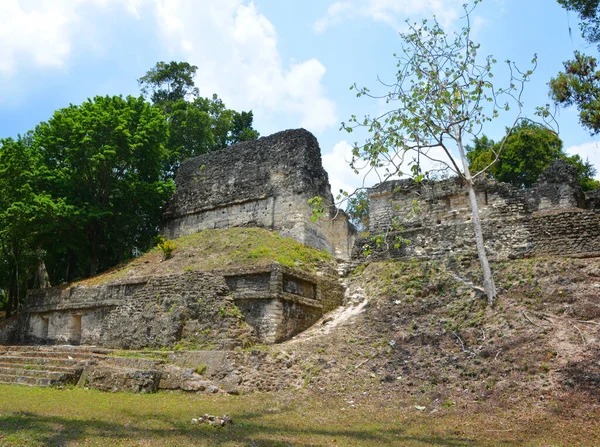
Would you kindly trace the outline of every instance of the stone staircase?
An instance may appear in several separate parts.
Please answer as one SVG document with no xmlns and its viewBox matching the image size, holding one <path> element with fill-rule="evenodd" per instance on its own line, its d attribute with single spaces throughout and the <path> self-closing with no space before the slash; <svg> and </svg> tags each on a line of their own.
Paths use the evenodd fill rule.
<svg viewBox="0 0 600 447">
<path fill-rule="evenodd" d="M 90 346 L 28 346 L 24 345 L 8 346 L 0 345 L 0 384 L 11 384 L 42 387 L 74 385 L 105 391 L 122 391 L 140 393 L 153 393 L 160 389 L 169 390 L 179 389 L 187 391 L 212 393 L 222 391 L 219 387 L 194 371 L 193 367 L 180 367 L 169 363 L 166 359 L 168 352 L 134 351 L 115 350 Z"/>
<path fill-rule="evenodd" d="M 273 391 L 301 385 L 303 381 L 300 363 L 289 354 L 278 356 L 259 351 L 150 351 L 118 350 L 88 346 L 65 346 L 0 345 L 0 385 L 15 385 L 49 387 L 62 387 L 69 385 L 110 392 L 154 393 L 160 391 L 181 391 L 206 394 L 221 393 L 237 394 L 252 391 Z"/>
<path fill-rule="evenodd" d="M 105 350 L 98 349 L 67 346 L 0 346 L 0 384 L 15 384 L 31 386 L 62 386 L 70 384 L 76 385 L 87 362 L 97 355 L 105 355 Z"/>
</svg>

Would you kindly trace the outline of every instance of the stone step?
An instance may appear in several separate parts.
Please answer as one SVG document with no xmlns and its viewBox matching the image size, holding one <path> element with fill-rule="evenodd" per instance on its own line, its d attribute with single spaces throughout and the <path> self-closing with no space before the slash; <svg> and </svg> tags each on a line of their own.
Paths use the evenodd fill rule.
<svg viewBox="0 0 600 447">
<path fill-rule="evenodd" d="M 34 386 L 46 387 L 50 386 L 59 385 L 64 383 L 54 378 L 44 377 L 39 377 L 20 375 L 1 373 L 0 376 L 0 383 L 9 384 L 20 384 Z"/>
<path fill-rule="evenodd" d="M 43 358 L 61 358 L 66 359 L 83 360 L 91 358 L 95 354 L 77 352 L 73 351 L 46 351 L 37 350 L 33 351 L 10 351 L 4 354 L 0 354 L 0 361 L 5 355 L 20 356 L 30 358 L 34 357 Z"/>
<path fill-rule="evenodd" d="M 79 364 L 79 361 L 75 359 L 58 358 L 46 357 L 32 357 L 22 356 L 4 355 L 0 356 L 0 360 L 4 363 L 18 364 L 45 365 L 65 367 L 71 367 Z"/>
<path fill-rule="evenodd" d="M 46 378 L 60 382 L 74 382 L 78 377 L 81 371 L 74 370 L 67 372 L 63 372 L 43 370 L 37 370 L 22 368 L 18 365 L 13 368 L 0 367 L 0 376 L 4 375 L 19 376 L 37 378 Z"/>
<path fill-rule="evenodd" d="M 0 361 L 0 368 L 17 368 L 17 367 L 28 370 L 41 370 L 55 372 L 66 373 L 70 373 L 82 369 L 79 367 L 67 367 L 47 365 L 36 364 L 20 363 L 5 363 Z"/>
<path fill-rule="evenodd" d="M 38 345 L 34 346 L 30 345 L 5 345 L 0 347 L 0 355 L 4 353 L 31 352 L 45 352 L 66 353 L 71 355 L 75 354 L 88 355 L 105 355 L 115 351 L 111 349 L 92 346 L 53 345 Z"/>
<path fill-rule="evenodd" d="M 134 357 L 120 356 L 106 356 L 102 358 L 103 363 L 112 365 L 116 367 L 127 368 L 150 369 L 154 369 L 157 365 L 164 364 L 166 361 L 162 359 L 148 358 L 133 356 Z"/>
</svg>

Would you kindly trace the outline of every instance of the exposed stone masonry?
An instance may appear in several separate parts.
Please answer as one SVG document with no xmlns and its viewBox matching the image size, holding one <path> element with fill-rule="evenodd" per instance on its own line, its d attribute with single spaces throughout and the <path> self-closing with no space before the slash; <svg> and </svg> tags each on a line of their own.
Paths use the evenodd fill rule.
<svg viewBox="0 0 600 447">
<path fill-rule="evenodd" d="M 29 292 L 24 324 L 26 328 L 21 341 L 29 343 L 55 343 L 86 344 L 117 348 L 136 349 L 150 347 L 170 347 L 227 349 L 254 343 L 274 343 L 284 340 L 309 327 L 326 312 L 341 304 L 344 292 L 336 279 L 313 275 L 277 264 L 262 267 L 206 272 L 191 272 L 134 279 L 100 286 L 77 286 L 65 289 L 33 290 Z"/>
<path fill-rule="evenodd" d="M 164 232 L 171 239 L 206 229 L 242 226 L 260 227 L 277 230 L 282 236 L 289 237 L 314 248 L 327 250 L 339 258 L 348 259 L 353 243 L 353 228 L 344 212 L 329 208 L 326 217 L 315 222 L 311 221 L 312 209 L 307 201 L 314 197 L 322 197 L 327 204 L 333 203 L 327 172 L 322 167 L 320 149 L 316 138 L 309 132 L 303 129 L 283 131 L 251 142 L 240 143 L 224 149 L 187 160 L 180 167 L 175 178 L 177 189 L 166 210 Z"/>
<path fill-rule="evenodd" d="M 288 359 L 271 360 L 257 352 L 250 356 L 230 350 L 258 343 L 279 343 L 310 327 L 327 312 L 342 304 L 344 291 L 337 278 L 326 271 L 316 275 L 275 263 L 256 267 L 206 271 L 180 271 L 165 275 L 131 278 L 93 286 L 78 285 L 29 291 L 21 317 L 0 324 L 0 343 L 96 345 L 105 348 L 180 348 L 191 351 L 181 365 L 134 359 L 87 360 L 86 379 L 90 387 L 109 390 L 120 389 L 147 392 L 164 389 L 212 392 L 214 386 L 194 371 L 192 357 L 209 365 L 210 379 L 219 382 L 224 390 L 275 389 L 283 384 L 265 379 L 263 370 L 290 368 Z M 325 249 L 342 260 L 362 261 L 364 245 L 372 247 L 369 259 L 412 257 L 435 258 L 476 255 L 467 189 L 457 178 L 438 182 L 403 180 L 386 182 L 370 189 L 370 236 L 355 242 L 355 232 L 344 213 L 328 208 L 325 217 L 314 223 L 308 199 L 319 195 L 327 203 L 333 202 L 327 175 L 322 166 L 318 142 L 307 130 L 290 130 L 184 161 L 176 177 L 177 190 L 165 213 L 164 231 L 170 239 L 207 229 L 249 226 L 268 228 L 317 249 Z M 583 256 L 600 255 L 600 192 L 582 194 L 573 168 L 564 162 L 555 162 L 531 189 L 520 189 L 503 183 L 481 180 L 475 185 L 486 245 L 492 259 L 554 254 Z M 300 380 L 300 370 L 291 368 L 286 380 Z M 256 384 L 243 385 L 242 374 L 256 376 Z M 395 248 L 395 237 L 399 235 L 411 242 Z M 30 380 L 52 382 L 52 370 L 43 378 L 31 376 Z M 372 235 L 385 235 L 382 245 L 375 244 Z M 71 361 L 68 353 L 50 350 L 47 355 L 61 355 Z M 28 352 L 33 357 L 47 354 Z M 11 358 L 9 349 L 4 358 Z"/>
<path fill-rule="evenodd" d="M 595 206 L 595 195 L 584 195 L 578 185 L 574 168 L 562 161 L 557 161 L 542 175 L 536 185 L 529 189 L 520 189 L 507 184 L 481 180 L 475 186 L 487 249 L 492 258 L 501 259 L 548 254 L 573 254 L 586 255 L 600 253 L 600 217 Z M 411 180 L 390 181 L 373 187 L 369 192 L 370 200 L 370 234 L 387 234 L 387 242 L 378 247 L 369 237 L 359 241 L 355 249 L 355 255 L 360 257 L 365 244 L 371 246 L 374 253 L 371 257 L 419 257 L 438 258 L 450 255 L 475 255 L 474 235 L 467 190 L 457 177 L 446 181 L 416 183 Z M 402 227 L 402 236 L 411 242 L 394 249 L 395 233 L 393 221 Z"/>
</svg>

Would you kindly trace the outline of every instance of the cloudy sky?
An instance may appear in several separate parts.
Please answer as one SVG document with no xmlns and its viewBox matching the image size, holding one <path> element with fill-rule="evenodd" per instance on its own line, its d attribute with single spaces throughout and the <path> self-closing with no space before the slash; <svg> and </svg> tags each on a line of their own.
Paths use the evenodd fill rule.
<svg viewBox="0 0 600 447">
<path fill-rule="evenodd" d="M 187 61 L 199 67 L 196 82 L 203 96 L 218 94 L 230 108 L 254 111 L 256 129 L 263 135 L 290 128 L 305 127 L 318 137 L 334 191 L 358 186 L 361 181 L 347 166 L 351 142 L 360 137 L 340 131 L 340 123 L 353 115 L 375 114 L 384 110 L 385 104 L 356 96 L 348 89 L 354 82 L 377 89 L 377 78 L 393 80 L 395 69 L 394 53 L 400 50 L 399 32 L 404 29 L 406 20 L 416 21 L 434 15 L 449 30 L 461 28 L 462 0 L 15 0 L 0 0 L 0 137 L 15 136 L 48 119 L 54 110 L 82 102 L 95 95 L 140 94 L 136 80 L 158 61 Z M 524 97 L 526 113 L 532 115 L 535 106 L 548 103 L 547 84 L 577 48 L 593 54 L 596 50 L 580 40 L 575 15 L 569 15 L 553 0 L 484 0 L 474 13 L 475 37 L 482 44 L 481 55 L 493 54 L 498 61 L 510 59 L 525 68 L 536 52 L 539 65 Z M 568 109 L 557 114 L 560 135 L 568 151 L 580 154 L 600 167 L 599 141 L 579 126 L 576 111 Z M 485 129 L 487 136 L 500 138 L 509 116 Z"/>
</svg>

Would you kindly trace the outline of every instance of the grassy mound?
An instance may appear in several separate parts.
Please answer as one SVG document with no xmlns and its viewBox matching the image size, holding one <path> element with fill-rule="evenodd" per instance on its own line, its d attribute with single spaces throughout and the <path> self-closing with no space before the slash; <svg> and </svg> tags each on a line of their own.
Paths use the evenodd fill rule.
<svg viewBox="0 0 600 447">
<path fill-rule="evenodd" d="M 312 273 L 334 264 L 333 258 L 327 251 L 321 251 L 308 247 L 289 238 L 285 238 L 272 231 L 258 228 L 231 228 L 207 230 L 173 240 L 175 247 L 172 258 L 164 261 L 162 251 L 156 247 L 140 257 L 94 277 L 75 283 L 79 285 L 95 285 L 122 280 L 133 277 L 182 273 L 188 271 L 205 271 L 226 268 L 258 266 L 276 262 L 286 266 L 293 267 Z"/>
</svg>

